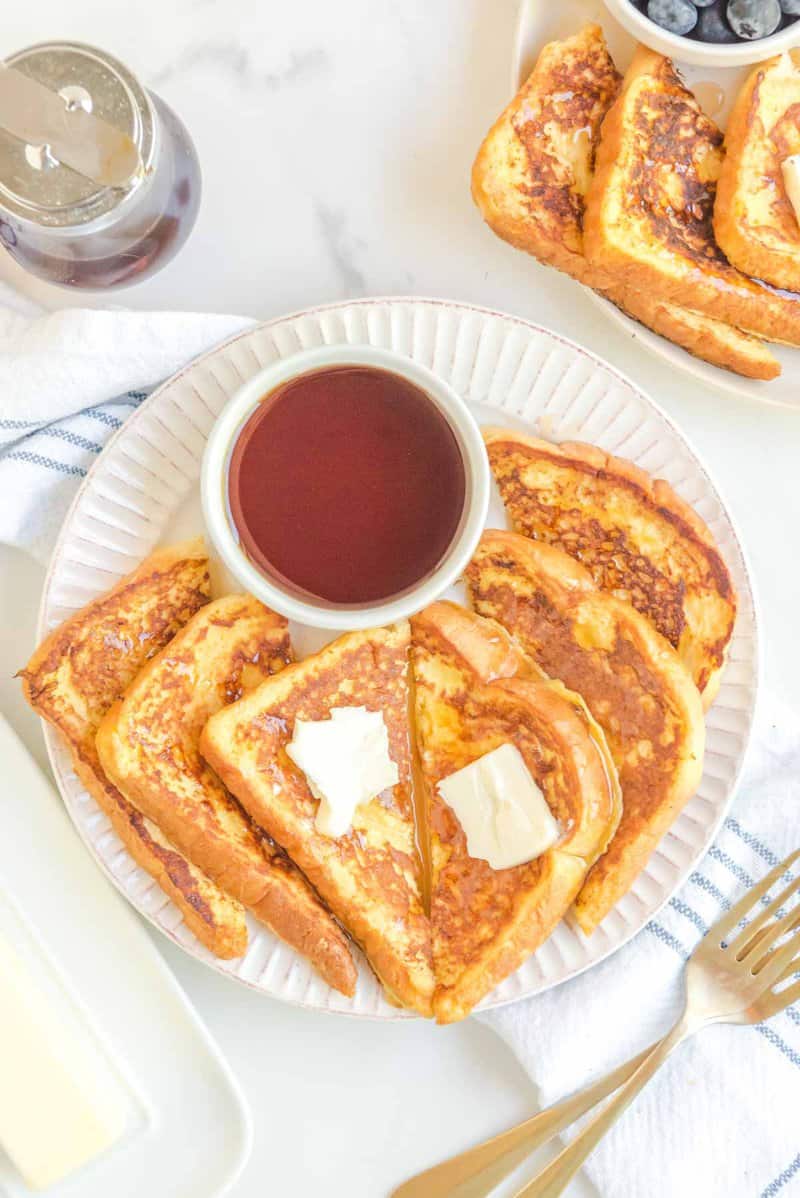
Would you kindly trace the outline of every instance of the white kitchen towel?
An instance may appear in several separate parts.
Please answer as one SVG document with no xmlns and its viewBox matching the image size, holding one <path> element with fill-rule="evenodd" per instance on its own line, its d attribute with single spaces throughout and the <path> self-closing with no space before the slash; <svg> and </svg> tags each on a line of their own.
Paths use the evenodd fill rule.
<svg viewBox="0 0 800 1198">
<path fill-rule="evenodd" d="M 508 1042 L 536 1084 L 544 1107 L 624 1061 L 667 1031 L 680 1010 L 682 965 L 706 930 L 743 892 L 800 844 L 800 724 L 796 714 L 766 698 L 761 702 L 745 771 L 732 811 L 711 849 L 678 893 L 629 945 L 585 974 L 541 996 L 479 1017 Z M 799 1002 L 765 1024 L 749 1027 L 722 1026 L 706 1029 L 678 1049 L 594 1152 L 585 1169 L 603 1198 L 781 1198 L 800 1194 L 800 1006 Z"/>
<path fill-rule="evenodd" d="M 735 808 L 709 853 L 680 892 L 629 946 L 589 973 L 541 997 L 482 1017 L 509 1042 L 540 1088 L 542 1103 L 549 1103 L 622 1060 L 666 1030 L 678 1006 L 679 968 L 702 933 L 734 897 L 800 841 L 800 729 L 793 713 L 764 706 Z M 169 313 L 74 310 L 44 315 L 0 287 L 0 541 L 16 544 L 45 561 L 72 496 L 104 444 L 153 386 L 193 357 L 251 323 L 238 317 Z M 678 1051 L 590 1160 L 588 1170 L 604 1198 L 771 1198 L 800 1192 L 800 1008 L 795 1007 L 761 1028 L 711 1028 Z"/>
<path fill-rule="evenodd" d="M 235 316 L 166 312 L 156 313 L 73 309 L 44 314 L 0 284 L 0 541 L 23 547 L 41 561 L 46 561 L 75 490 L 106 441 L 154 386 L 196 356 L 253 323 Z"/>
</svg>

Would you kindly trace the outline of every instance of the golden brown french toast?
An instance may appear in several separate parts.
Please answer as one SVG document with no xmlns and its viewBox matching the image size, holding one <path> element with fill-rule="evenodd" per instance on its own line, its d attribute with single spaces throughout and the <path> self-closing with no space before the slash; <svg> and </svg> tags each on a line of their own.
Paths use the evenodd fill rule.
<svg viewBox="0 0 800 1198">
<path fill-rule="evenodd" d="M 208 718 L 283 668 L 293 659 L 287 622 L 250 596 L 231 595 L 203 606 L 156 657 L 152 658 L 101 722 L 95 740 L 103 771 L 126 797 L 156 823 L 176 846 L 225 892 L 247 908 L 281 938 L 308 958 L 327 983 L 349 996 L 354 993 L 357 974 L 346 937 L 297 868 L 251 821 L 199 753 L 199 736 Z"/>
<path fill-rule="evenodd" d="M 800 346 L 800 296 L 779 293 L 741 273 L 729 264 L 714 237 L 712 220 L 716 186 L 722 162 L 722 132 L 703 111 L 668 59 L 640 45 L 623 82 L 622 89 L 604 121 L 584 217 L 584 249 L 591 265 L 611 273 L 641 292 L 650 289 L 666 299 L 772 340 Z"/>
<path fill-rule="evenodd" d="M 530 75 L 484 139 L 472 168 L 472 192 L 476 203 L 493 231 L 506 241 L 582 281 L 595 285 L 584 255 L 582 229 L 584 200 L 592 176 L 594 151 L 602 121 L 618 91 L 621 79 L 611 59 L 599 25 L 588 25 L 576 35 L 544 46 Z"/>
<path fill-rule="evenodd" d="M 509 243 L 598 290 L 634 318 L 703 360 L 751 377 L 769 379 L 780 373 L 779 363 L 759 340 L 719 321 L 677 305 L 655 287 L 642 290 L 624 281 L 617 271 L 608 271 L 586 261 L 583 242 L 584 203 L 593 175 L 595 152 L 603 119 L 618 93 L 620 80 L 598 25 L 588 25 L 575 36 L 544 46 L 529 78 L 495 123 L 479 149 L 472 171 L 472 191 L 476 204 L 492 230 Z"/>
<path fill-rule="evenodd" d="M 52 632 L 38 648 L 21 674 L 25 696 L 35 711 L 57 729 L 69 747 L 77 776 L 111 821 L 112 826 L 138 865 L 147 871 L 178 906 L 188 927 L 215 956 L 226 958 L 238 957 L 246 950 L 247 930 L 243 906 L 229 897 L 170 843 L 159 828 L 121 794 L 102 770 L 94 739 L 101 720 L 141 669 L 209 599 L 208 560 L 201 539 L 157 551 L 107 593 L 84 607 Z"/>
<path fill-rule="evenodd" d="M 591 865 L 604 850 L 617 827 L 621 810 L 616 772 L 603 735 L 580 699 L 558 683 L 540 680 L 500 626 L 452 603 L 438 602 L 412 619 L 412 655 L 415 683 L 416 728 L 426 803 L 426 834 L 430 842 L 432 939 L 436 987 L 432 1008 L 440 1024 L 463 1018 L 484 996 L 525 961 L 549 935 L 573 902 Z M 557 845 L 530 862 L 496 870 L 487 861 L 470 855 L 461 822 L 437 790 L 440 781 L 503 744 L 515 745 L 562 829 Z"/>
<path fill-rule="evenodd" d="M 707 708 L 716 694 L 736 615 L 736 598 L 728 570 L 706 525 L 664 480 L 654 479 L 628 461 L 608 455 L 595 446 L 573 443 L 554 444 L 507 429 L 483 429 L 492 470 L 515 529 L 524 535 L 563 549 L 589 570 L 597 586 L 634 605 L 674 647 L 692 675 Z"/>
<path fill-rule="evenodd" d="M 590 934 L 629 889 L 657 844 L 700 783 L 705 735 L 701 697 L 683 663 L 666 640 L 632 606 L 597 588 L 587 569 L 561 550 L 511 532 L 486 531 L 465 574 L 477 612 L 498 620 L 546 673 L 580 695 L 605 735 L 618 771 L 624 809 L 615 837 L 591 870 L 574 906 L 582 930 Z"/>
<path fill-rule="evenodd" d="M 781 162 L 800 153 L 800 51 L 795 49 L 761 64 L 753 70 L 735 101 L 725 132 L 725 152 L 716 193 L 713 220 L 715 238 L 730 262 L 744 273 L 783 289 L 800 293 L 800 223 L 786 190 Z"/>
<path fill-rule="evenodd" d="M 781 366 L 763 340 L 737 327 L 672 302 L 653 291 L 643 291 L 619 281 L 611 285 L 607 283 L 596 289 L 628 315 L 697 358 L 745 377 L 765 381 L 777 378 L 781 373 Z"/>
<path fill-rule="evenodd" d="M 410 748 L 408 674 L 409 626 L 404 622 L 385 628 L 346 634 L 302 662 L 291 665 L 209 720 L 199 742 L 201 753 L 254 820 L 284 848 L 360 946 L 392 1001 L 430 1016 L 434 985 L 429 922 L 424 909 L 422 864 L 415 837 Z M 358 706 L 382 713 L 388 734 L 390 756 L 399 770 L 399 783 L 356 809 L 350 829 L 340 837 L 327 836 L 316 827 L 318 803 L 304 774 L 285 752 L 298 720 L 319 721 L 328 719 L 331 709 Z"/>
</svg>

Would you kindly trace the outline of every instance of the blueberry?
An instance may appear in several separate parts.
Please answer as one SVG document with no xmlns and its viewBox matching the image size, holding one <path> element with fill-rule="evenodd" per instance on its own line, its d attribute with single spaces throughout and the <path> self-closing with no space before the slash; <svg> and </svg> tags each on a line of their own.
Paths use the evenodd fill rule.
<svg viewBox="0 0 800 1198">
<path fill-rule="evenodd" d="M 716 4 L 717 0 L 692 0 L 696 8 L 701 9 L 709 7 Z"/>
<path fill-rule="evenodd" d="M 721 4 L 715 3 L 713 7 L 701 9 L 695 34 L 699 39 L 705 42 L 721 44 L 738 42 L 738 38 L 726 21 Z"/>
<path fill-rule="evenodd" d="M 800 15 L 800 0 L 780 0 L 780 6 L 783 13 L 789 15 L 795 16 Z"/>
<path fill-rule="evenodd" d="M 781 18 L 781 10 L 779 0 L 730 0 L 727 9 L 728 22 L 735 33 L 741 38 L 748 40 L 759 39 L 770 35 L 777 29 Z"/>
<path fill-rule="evenodd" d="M 695 26 L 698 16 L 696 6 L 688 0 L 648 0 L 647 14 L 650 19 L 664 29 L 674 34 L 681 35 L 688 34 Z"/>
</svg>

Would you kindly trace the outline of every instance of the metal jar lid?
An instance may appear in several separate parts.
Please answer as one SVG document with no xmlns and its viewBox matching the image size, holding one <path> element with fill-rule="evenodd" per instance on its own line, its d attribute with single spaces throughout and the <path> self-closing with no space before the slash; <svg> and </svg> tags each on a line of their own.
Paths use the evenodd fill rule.
<svg viewBox="0 0 800 1198">
<path fill-rule="evenodd" d="M 22 140 L 0 126 L 0 208 L 40 225 L 52 227 L 75 227 L 112 212 L 138 188 L 152 171 L 157 149 L 157 125 L 155 113 L 145 89 L 123 64 L 105 52 L 81 43 L 44 43 L 23 50 L 6 59 L 4 63 L 60 96 L 67 110 L 82 109 L 129 137 L 138 151 L 141 168 L 122 186 L 100 185 L 53 156 L 49 146 Z"/>
</svg>

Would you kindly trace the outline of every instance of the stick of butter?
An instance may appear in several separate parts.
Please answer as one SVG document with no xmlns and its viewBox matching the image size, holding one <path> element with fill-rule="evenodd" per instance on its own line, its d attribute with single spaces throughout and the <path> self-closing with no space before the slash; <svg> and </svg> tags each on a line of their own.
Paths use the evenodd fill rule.
<svg viewBox="0 0 800 1198">
<path fill-rule="evenodd" d="M 121 1136 L 126 1122 L 125 1103 L 110 1077 L 104 1077 L 88 1044 L 83 1041 L 67 996 L 63 995 L 64 1009 L 39 983 L 24 959 L 0 930 L 0 1143 L 30 1189 L 41 1190 L 53 1185 L 110 1147 Z"/>
</svg>

